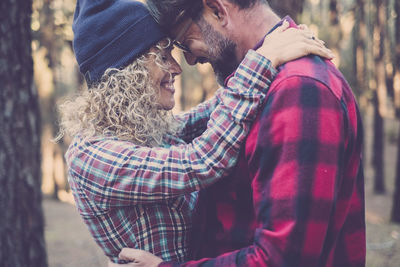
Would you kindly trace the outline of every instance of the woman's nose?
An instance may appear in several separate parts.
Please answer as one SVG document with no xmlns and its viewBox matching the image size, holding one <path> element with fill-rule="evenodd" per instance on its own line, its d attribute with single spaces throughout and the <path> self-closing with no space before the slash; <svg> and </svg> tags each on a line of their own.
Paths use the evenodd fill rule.
<svg viewBox="0 0 400 267">
<path fill-rule="evenodd" d="M 174 58 L 171 65 L 171 68 L 170 69 L 172 74 L 177 75 L 181 74 L 182 72 L 181 66 L 179 64 Z"/>
</svg>

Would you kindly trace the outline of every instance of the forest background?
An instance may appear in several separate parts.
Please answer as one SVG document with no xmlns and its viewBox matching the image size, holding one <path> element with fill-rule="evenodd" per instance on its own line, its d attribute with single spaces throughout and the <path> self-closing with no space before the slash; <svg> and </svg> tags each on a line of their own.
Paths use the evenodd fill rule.
<svg viewBox="0 0 400 267">
<path fill-rule="evenodd" d="M 84 80 L 79 73 L 72 49 L 72 23 L 75 1 L 57 0 L 1 0 L 0 7 L 0 211 L 0 266 L 105 266 L 105 258 L 94 243 L 75 209 L 67 181 L 64 154 L 70 140 L 65 138 L 58 143 L 50 141 L 58 134 L 56 104 L 63 98 L 85 88 Z M 334 62 L 344 74 L 351 85 L 358 101 L 364 121 L 365 144 L 364 148 L 365 156 L 367 242 L 367 266 L 400 266 L 400 0 L 274 0 L 269 3 L 282 16 L 288 14 L 298 22 L 307 24 L 336 54 Z M 217 88 L 213 73 L 209 65 L 188 66 L 179 51 L 174 51 L 174 55 L 183 66 L 184 72 L 176 81 L 176 105 L 174 112 L 183 111 L 209 98 Z"/>
</svg>

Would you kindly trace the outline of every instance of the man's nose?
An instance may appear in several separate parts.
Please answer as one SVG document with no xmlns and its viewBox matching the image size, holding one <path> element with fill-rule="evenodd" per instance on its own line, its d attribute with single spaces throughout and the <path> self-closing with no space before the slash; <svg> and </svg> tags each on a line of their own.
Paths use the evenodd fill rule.
<svg viewBox="0 0 400 267">
<path fill-rule="evenodd" d="M 189 65 L 195 65 L 196 63 L 196 59 L 198 58 L 191 53 L 189 52 L 184 52 L 184 56 L 186 60 Z"/>
</svg>

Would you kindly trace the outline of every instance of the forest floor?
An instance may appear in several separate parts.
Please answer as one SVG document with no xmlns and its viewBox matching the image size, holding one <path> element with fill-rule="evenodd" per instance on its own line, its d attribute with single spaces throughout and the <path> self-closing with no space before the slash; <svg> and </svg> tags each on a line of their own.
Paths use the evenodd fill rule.
<svg viewBox="0 0 400 267">
<path fill-rule="evenodd" d="M 388 139 L 385 149 L 386 183 L 387 193 L 382 195 L 376 195 L 372 193 L 372 183 L 373 172 L 370 166 L 370 157 L 365 157 L 366 203 L 367 243 L 367 267 L 396 267 L 400 266 L 400 224 L 394 224 L 390 223 L 390 214 L 392 203 L 392 196 L 394 188 L 394 170 L 396 155 L 396 146 L 389 136 L 396 136 L 398 125 L 396 121 L 392 121 L 387 124 Z M 43 204 L 46 222 L 45 231 L 45 235 L 47 246 L 49 267 L 107 267 L 106 258 L 91 237 L 88 230 L 84 224 L 74 206 L 70 204 L 58 201 L 45 197 Z M 367 148 L 370 147 L 369 143 L 371 139 L 368 133 L 366 133 Z M 364 127 L 368 130 L 372 127 Z"/>
</svg>

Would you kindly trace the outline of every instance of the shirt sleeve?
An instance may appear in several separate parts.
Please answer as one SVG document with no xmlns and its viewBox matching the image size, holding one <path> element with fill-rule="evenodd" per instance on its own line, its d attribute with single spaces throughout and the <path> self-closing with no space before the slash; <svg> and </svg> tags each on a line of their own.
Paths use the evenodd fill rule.
<svg viewBox="0 0 400 267">
<path fill-rule="evenodd" d="M 163 262 L 160 266 L 287 266 L 316 266 L 322 264 L 316 260 L 323 253 L 323 248 L 326 241 L 328 228 L 333 209 L 346 207 L 338 201 L 338 186 L 342 180 L 340 172 L 345 160 L 345 118 L 340 102 L 324 85 L 309 78 L 293 77 L 282 82 L 277 90 L 268 96 L 260 121 L 256 146 L 249 168 L 251 172 L 254 208 L 258 226 L 254 233 L 254 243 L 247 247 L 212 258 L 182 263 Z"/>
<path fill-rule="evenodd" d="M 212 113 L 205 132 L 189 144 L 185 145 L 172 146 L 168 148 L 135 146 L 133 143 L 115 140 L 105 139 L 84 140 L 76 143 L 72 146 L 66 156 L 69 167 L 69 178 L 79 185 L 86 195 L 97 203 L 99 207 L 106 208 L 125 205 L 154 203 L 183 194 L 199 190 L 213 183 L 227 173 L 229 169 L 235 165 L 242 142 L 245 138 L 263 100 L 276 71 L 270 66 L 270 61 L 254 51 L 250 50 L 236 71 L 234 77 L 230 79 L 221 97 L 221 102 Z"/>
<path fill-rule="evenodd" d="M 200 104 L 186 112 L 181 113 L 176 115 L 175 117 L 178 121 L 182 123 L 182 130 L 178 133 L 178 137 L 182 139 L 187 143 L 189 143 L 195 138 L 201 135 L 207 128 L 207 124 L 209 119 L 212 112 L 217 106 L 220 102 L 220 96 L 223 92 L 224 88 L 219 88 L 215 93 L 212 98 Z"/>
</svg>

